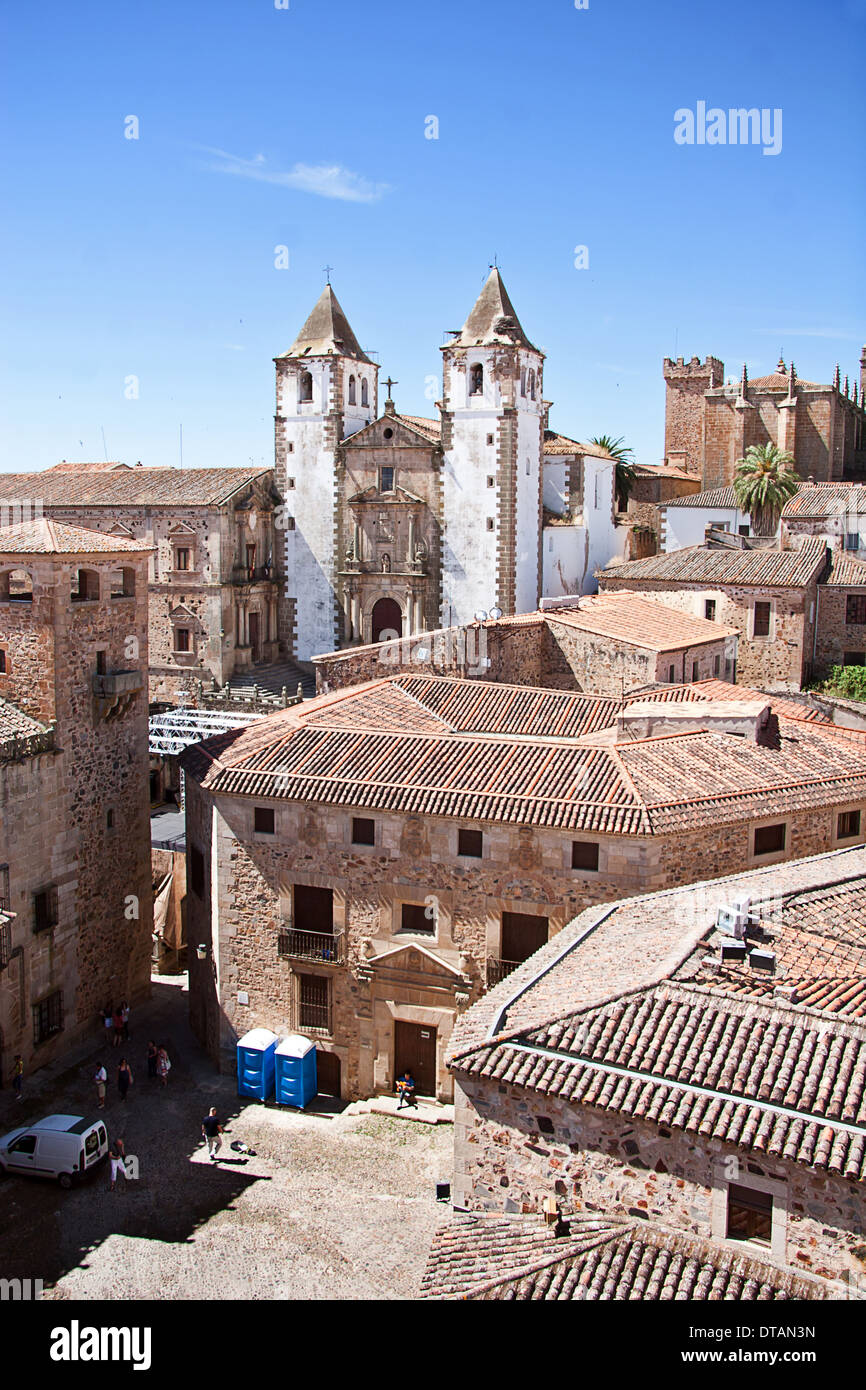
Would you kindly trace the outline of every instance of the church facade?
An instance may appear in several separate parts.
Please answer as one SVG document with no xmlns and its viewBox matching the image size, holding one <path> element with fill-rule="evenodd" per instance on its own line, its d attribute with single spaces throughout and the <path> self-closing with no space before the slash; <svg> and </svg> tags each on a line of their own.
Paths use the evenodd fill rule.
<svg viewBox="0 0 866 1390">
<path fill-rule="evenodd" d="M 344 647 L 472 621 L 477 613 L 534 611 L 543 592 L 558 593 L 593 584 L 588 541 L 588 511 L 592 511 L 594 542 L 606 562 L 616 554 L 613 461 L 593 456 L 591 489 L 584 489 L 585 459 L 593 449 L 547 430 L 548 403 L 543 400 L 543 353 L 530 342 L 519 321 L 498 269 L 494 267 L 462 329 L 443 346 L 442 396 L 436 420 L 399 414 L 389 394 L 380 413 L 378 365 L 363 351 L 329 283 L 288 352 L 276 358 L 275 456 L 277 484 L 285 499 L 286 589 L 280 643 L 300 661 Z M 543 565 L 547 551 L 552 559 L 549 585 Z M 557 529 L 545 541 L 545 520 Z"/>
</svg>

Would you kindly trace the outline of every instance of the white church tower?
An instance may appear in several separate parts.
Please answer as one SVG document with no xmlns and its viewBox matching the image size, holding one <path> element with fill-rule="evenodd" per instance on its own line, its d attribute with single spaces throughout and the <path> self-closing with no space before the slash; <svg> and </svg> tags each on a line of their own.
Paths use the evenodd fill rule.
<svg viewBox="0 0 866 1390">
<path fill-rule="evenodd" d="M 275 464 L 278 487 L 286 502 L 285 561 L 287 603 L 281 640 L 298 661 L 309 661 L 314 654 L 332 652 L 337 644 L 337 612 L 334 581 L 342 559 L 336 554 L 337 512 L 336 452 L 341 441 L 377 417 L 378 367 L 362 350 L 329 282 L 290 349 L 276 358 Z"/>
<path fill-rule="evenodd" d="M 494 267 L 463 328 L 443 348 L 442 442 L 444 454 L 443 503 L 442 623 L 446 626 L 471 621 L 477 612 L 498 608 L 505 614 L 535 610 L 541 590 L 541 505 L 544 414 L 542 383 L 543 354 L 529 342 L 514 310 L 498 269 Z"/>
</svg>

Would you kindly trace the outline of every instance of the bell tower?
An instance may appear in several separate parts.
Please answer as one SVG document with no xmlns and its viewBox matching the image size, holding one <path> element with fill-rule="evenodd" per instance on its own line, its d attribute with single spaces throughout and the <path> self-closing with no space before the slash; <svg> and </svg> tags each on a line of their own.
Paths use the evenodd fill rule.
<svg viewBox="0 0 866 1390">
<path fill-rule="evenodd" d="M 494 266 L 464 326 L 443 348 L 442 442 L 444 453 L 443 501 L 444 531 L 442 624 L 447 625 L 470 622 L 476 613 L 497 607 L 507 614 L 535 610 L 541 590 L 541 506 L 544 412 L 542 375 L 544 356 L 528 339 L 514 310 L 498 268 Z"/>
<path fill-rule="evenodd" d="M 284 497 L 286 598 L 284 628 L 279 637 L 296 660 L 307 661 L 320 652 L 331 652 L 338 646 L 336 575 L 339 565 L 337 550 L 337 451 L 341 442 L 377 417 L 378 366 L 363 352 L 329 282 L 289 350 L 275 358 L 276 369 L 275 464 L 278 487 Z"/>
</svg>

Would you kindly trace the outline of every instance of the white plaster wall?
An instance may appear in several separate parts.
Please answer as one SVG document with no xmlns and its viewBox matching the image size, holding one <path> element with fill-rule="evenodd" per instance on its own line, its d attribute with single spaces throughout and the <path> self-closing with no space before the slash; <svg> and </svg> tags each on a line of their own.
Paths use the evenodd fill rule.
<svg viewBox="0 0 866 1390">
<path fill-rule="evenodd" d="M 556 597 L 588 591 L 584 586 L 589 576 L 588 566 L 584 577 L 584 570 L 588 556 L 588 535 L 585 526 L 545 526 L 542 537 L 543 557 L 542 592 L 545 597 Z"/>
<path fill-rule="evenodd" d="M 540 443 L 540 391 L 536 390 L 536 402 L 518 400 L 517 462 L 516 561 L 517 570 L 515 588 L 516 611 L 520 613 L 536 610 L 540 596 L 538 590 L 538 553 L 541 540 L 539 506 L 540 475 L 542 466 Z"/>
<path fill-rule="evenodd" d="M 454 419 L 453 446 L 445 455 L 443 477 L 443 594 L 442 621 L 444 626 L 467 623 L 478 610 L 489 611 L 499 600 L 496 590 L 496 564 L 498 529 L 497 489 L 487 487 L 487 476 L 496 474 L 496 442 L 489 447 L 485 441 L 489 433 L 498 441 L 498 416 L 491 411 L 472 410 L 459 413 Z M 494 531 L 487 531 L 487 517 L 494 518 Z"/>
<path fill-rule="evenodd" d="M 313 402 L 298 402 L 299 377 L 288 378 L 283 384 L 281 412 L 286 418 L 286 441 L 294 446 L 286 458 L 286 479 L 294 479 L 294 487 L 287 487 L 285 494 L 287 514 L 295 517 L 295 530 L 286 530 L 286 593 L 296 599 L 296 654 L 299 660 L 310 660 L 316 653 L 334 651 L 334 609 L 333 605 L 335 474 L 333 453 L 323 447 L 325 416 L 327 412 L 331 385 L 331 364 L 321 359 L 305 363 L 313 378 Z"/>
<path fill-rule="evenodd" d="M 584 483 L 584 504 L 583 523 L 589 535 L 589 559 L 582 592 L 593 593 L 597 591 L 596 570 L 605 566 L 616 556 L 622 554 L 623 541 L 617 532 L 614 515 L 615 464 L 609 460 L 589 455 L 583 457 Z"/>
<path fill-rule="evenodd" d="M 750 525 L 750 515 L 732 507 L 663 507 L 661 511 L 662 551 L 667 552 L 704 543 L 706 527 L 711 524 L 724 523 L 725 528 L 736 535 L 741 525 Z"/>
<path fill-rule="evenodd" d="M 567 512 L 568 500 L 566 493 L 566 457 L 554 456 L 543 460 L 543 505 L 558 515 L 563 515 Z"/>
</svg>

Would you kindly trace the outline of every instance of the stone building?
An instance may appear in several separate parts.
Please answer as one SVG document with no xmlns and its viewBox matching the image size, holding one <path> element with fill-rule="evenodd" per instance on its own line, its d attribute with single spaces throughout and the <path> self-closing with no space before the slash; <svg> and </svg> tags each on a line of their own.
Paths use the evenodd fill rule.
<svg viewBox="0 0 866 1390">
<path fill-rule="evenodd" d="M 278 503 L 272 470 L 259 468 L 173 469 L 65 463 L 41 472 L 0 475 L 0 511 L 44 514 L 68 525 L 81 526 L 121 538 L 146 540 L 150 549 L 149 590 L 150 700 L 174 702 L 185 699 L 192 681 L 216 681 L 221 686 L 259 662 L 275 662 L 279 654 L 277 553 L 274 522 Z"/>
<path fill-rule="evenodd" d="M 737 499 L 733 485 L 696 493 L 690 496 L 671 499 L 659 507 L 659 548 L 663 553 L 703 544 L 708 528 L 718 531 L 727 531 L 733 536 L 750 537 L 752 533 L 750 514 L 742 509 Z"/>
<path fill-rule="evenodd" d="M 190 1004 L 193 1027 L 216 1061 L 231 1068 L 236 1039 L 253 1026 L 307 1033 L 317 1040 L 322 1087 L 352 1098 L 393 1089 L 395 1074 L 410 1065 L 422 1094 L 451 1097 L 444 1053 L 456 1018 L 467 1005 L 558 933 L 579 910 L 593 903 L 825 850 L 838 844 L 866 803 L 864 736 L 809 721 L 731 686 L 663 687 L 632 703 L 553 690 L 408 674 L 336 691 L 190 749 L 185 755 L 189 882 Z"/>
<path fill-rule="evenodd" d="M 670 1232 L 830 1281 L 830 1298 L 866 1288 L 866 1097 L 866 849 L 859 847 L 585 911 L 554 941 L 462 1016 L 453 1032 L 448 1056 L 456 1080 L 454 1202 L 473 1211 L 528 1213 L 554 1204 L 582 1221 L 633 1222 L 628 1238 L 659 1243 Z"/>
<path fill-rule="evenodd" d="M 780 537 L 783 548 L 795 548 L 806 540 L 815 538 L 824 540 L 832 551 L 840 550 L 853 554 L 861 560 L 866 559 L 866 487 L 855 484 L 815 484 L 809 483 L 800 487 L 797 493 L 784 506 L 780 519 Z"/>
<path fill-rule="evenodd" d="M 586 578 L 592 588 L 595 567 L 624 551 L 615 534 L 613 462 L 548 429 L 549 403 L 543 400 L 543 354 L 528 340 L 497 269 L 493 269 L 462 329 L 442 347 L 443 387 L 436 420 L 399 415 L 390 394 L 379 414 L 377 364 L 363 351 L 329 283 L 291 347 L 276 359 L 275 459 L 278 484 L 286 500 L 286 602 L 282 636 L 287 650 L 302 661 L 346 645 L 370 642 L 383 633 L 405 636 L 421 630 L 466 622 L 480 611 L 522 612 L 534 609 L 548 579 L 555 593 Z M 551 524 L 543 528 L 545 505 Z"/>
<path fill-rule="evenodd" d="M 799 380 L 792 362 L 788 367 L 781 358 L 774 373 L 749 381 L 745 365 L 738 383 L 725 382 L 725 365 L 717 358 L 664 360 L 663 372 L 666 387 L 665 454 L 667 463 L 700 473 L 704 489 L 722 488 L 733 482 L 735 464 L 751 445 L 773 444 L 792 453 L 800 476 L 823 482 L 835 481 L 861 473 L 866 465 L 866 414 L 863 395 L 866 390 L 866 347 L 860 360 L 860 382 L 850 387 L 847 376 L 842 384 L 838 364 L 830 386 Z"/>
<path fill-rule="evenodd" d="M 829 555 L 825 542 L 811 539 L 796 550 L 744 549 L 695 546 L 611 567 L 598 574 L 601 593 L 633 593 L 738 630 L 738 676 L 741 681 L 766 689 L 798 690 L 813 667 L 817 637 L 818 590 L 829 569 Z M 821 618 L 831 621 L 829 608 Z"/>
<path fill-rule="evenodd" d="M 95 1036 L 101 1007 L 142 998 L 149 990 L 152 911 L 149 825 L 147 702 L 147 543 L 98 534 L 43 518 L 0 530 L 0 1075 L 6 1085 L 15 1053 L 21 1053 L 27 1072 L 50 1062 L 86 1036 Z"/>
</svg>

